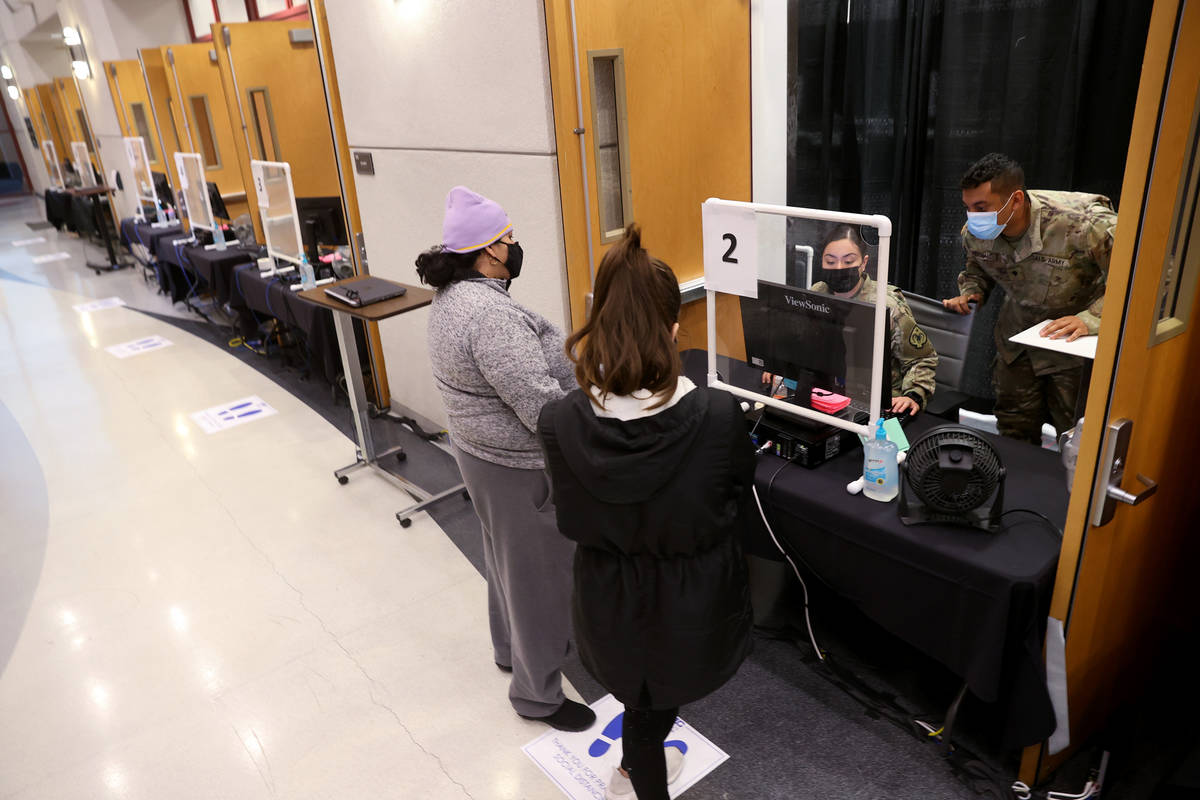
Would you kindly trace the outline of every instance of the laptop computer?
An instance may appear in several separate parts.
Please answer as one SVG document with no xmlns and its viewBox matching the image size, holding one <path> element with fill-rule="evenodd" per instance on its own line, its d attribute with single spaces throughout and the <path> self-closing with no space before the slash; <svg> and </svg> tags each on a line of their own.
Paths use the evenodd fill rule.
<svg viewBox="0 0 1200 800">
<path fill-rule="evenodd" d="M 328 296 L 354 307 L 359 307 L 405 295 L 406 288 L 391 282 L 373 277 L 367 277 L 354 283 L 326 288 L 325 292 Z"/>
</svg>

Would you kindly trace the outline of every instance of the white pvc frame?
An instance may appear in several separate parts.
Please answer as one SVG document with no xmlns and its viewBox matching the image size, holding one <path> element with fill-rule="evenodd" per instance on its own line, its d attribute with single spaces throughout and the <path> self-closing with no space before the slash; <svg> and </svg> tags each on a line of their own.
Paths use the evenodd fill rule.
<svg viewBox="0 0 1200 800">
<path fill-rule="evenodd" d="M 81 179 L 82 188 L 93 188 L 97 185 L 90 157 L 86 143 L 78 141 L 71 142 L 72 160 Z"/>
<path fill-rule="evenodd" d="M 149 202 L 157 209 L 161 207 L 161 200 L 157 194 L 143 137 L 123 137 L 123 142 L 128 160 L 133 171 L 134 192 L 137 202 L 137 216 L 143 216 L 142 210 L 144 203 Z M 144 173 L 139 175 L 139 163 Z"/>
<path fill-rule="evenodd" d="M 202 179 L 205 174 L 202 156 L 197 153 L 176 152 L 174 156 L 181 193 L 185 197 L 186 211 L 190 229 L 216 230 L 216 224 L 208 194 L 206 181 L 196 191 L 190 192 L 191 183 L 187 171 L 187 162 L 194 162 Z M 194 201 L 197 193 L 199 197 L 199 203 Z M 198 219 L 203 213 L 207 217 Z"/>
<path fill-rule="evenodd" d="M 260 218 L 269 255 L 298 266 L 302 263 L 303 241 L 301 236 L 294 190 L 291 176 L 290 165 L 286 162 L 275 162 L 251 160 L 251 168 L 255 191 L 257 196 Z M 286 179 L 290 214 L 267 216 L 270 205 L 267 186 L 263 173 L 265 168 L 276 168 L 282 170 Z M 278 222 L 291 216 L 295 234 L 295 240 L 300 251 L 294 254 L 281 252 L 275 249 L 270 236 L 270 222 Z"/>
<path fill-rule="evenodd" d="M 879 416 L 882 387 L 879 366 L 883 363 L 887 312 L 886 298 L 892 225 L 890 219 L 883 215 L 870 215 L 709 198 L 704 204 L 734 207 L 760 213 L 830 222 L 866 225 L 877 229 L 879 233 L 877 260 L 875 315 L 871 377 L 870 418 L 867 424 L 856 424 L 836 416 L 785 402 L 767 395 L 743 389 L 720 380 L 717 373 L 716 299 L 718 292 L 707 289 L 708 386 L 724 390 L 734 395 L 788 414 L 818 421 L 870 438 Z"/>
<path fill-rule="evenodd" d="M 41 146 L 43 157 L 46 163 L 49 176 L 53 188 L 60 190 L 65 189 L 65 183 L 62 175 L 61 168 L 53 140 L 47 138 L 42 141 Z"/>
</svg>

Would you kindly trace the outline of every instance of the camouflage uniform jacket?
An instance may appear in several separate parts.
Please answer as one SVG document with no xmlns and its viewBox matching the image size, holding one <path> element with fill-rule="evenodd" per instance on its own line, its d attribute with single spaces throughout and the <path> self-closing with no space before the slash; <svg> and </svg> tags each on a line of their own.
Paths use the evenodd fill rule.
<svg viewBox="0 0 1200 800">
<path fill-rule="evenodd" d="M 1117 216 L 1108 197 L 1083 193 L 1029 190 L 1030 225 L 1018 240 L 1008 240 L 1002 235 L 993 240 L 979 240 L 962 227 L 961 238 L 967 256 L 965 270 L 957 277 L 961 295 L 981 294 L 986 298 L 997 283 L 1007 294 L 996 321 L 994 337 L 999 356 L 1009 365 L 1024 352 L 1028 352 L 1036 374 L 1050 374 L 1080 366 L 1079 358 L 1011 343 L 1009 337 L 1043 320 L 1075 315 L 1085 322 L 1090 334 L 1098 333 L 1106 279 Z"/>
<path fill-rule="evenodd" d="M 938 356 L 929 338 L 916 322 L 911 310 L 898 287 L 887 285 L 886 300 L 890 319 L 891 391 L 892 396 L 908 395 L 914 398 L 924 408 L 936 390 L 936 372 Z M 876 298 L 877 284 L 870 276 L 864 276 L 860 289 L 850 299 L 874 303 Z M 813 291 L 829 294 L 830 290 L 826 282 L 818 282 L 811 287 Z"/>
</svg>

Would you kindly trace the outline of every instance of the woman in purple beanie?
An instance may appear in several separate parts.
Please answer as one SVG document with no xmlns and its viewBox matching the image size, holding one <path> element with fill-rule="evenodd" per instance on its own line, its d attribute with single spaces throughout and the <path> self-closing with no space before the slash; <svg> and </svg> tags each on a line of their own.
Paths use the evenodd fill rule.
<svg viewBox="0 0 1200 800">
<path fill-rule="evenodd" d="M 540 315 L 520 305 L 508 294 L 508 285 L 520 275 L 523 254 L 508 216 L 498 204 L 462 186 L 455 186 L 446 197 L 442 244 L 420 254 L 415 262 L 421 280 L 437 289 L 428 324 L 428 341 L 435 382 L 442 396 L 455 457 L 482 524 L 490 629 L 496 666 L 512 675 L 508 697 L 519 716 L 540 720 L 561 731 L 587 730 L 596 719 L 591 709 L 564 697 L 560 669 L 568 650 L 574 545 L 559 534 L 535 428 L 543 404 L 562 397 L 574 387 L 573 367 L 565 356 L 563 332 Z"/>
</svg>

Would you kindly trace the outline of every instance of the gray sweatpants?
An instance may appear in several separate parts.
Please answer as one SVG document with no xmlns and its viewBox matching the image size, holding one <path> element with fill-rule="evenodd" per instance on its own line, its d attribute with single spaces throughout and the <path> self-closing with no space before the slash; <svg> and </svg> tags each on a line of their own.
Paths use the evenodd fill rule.
<svg viewBox="0 0 1200 800">
<path fill-rule="evenodd" d="M 513 667 L 509 699 L 517 713 L 531 717 L 549 716 L 562 704 L 561 668 L 571 635 L 570 622 L 574 544 L 558 531 L 547 478 L 542 470 L 516 469 L 481 460 L 454 447 L 454 454 L 481 523 L 488 593 L 489 622 L 496 663 Z"/>
</svg>

